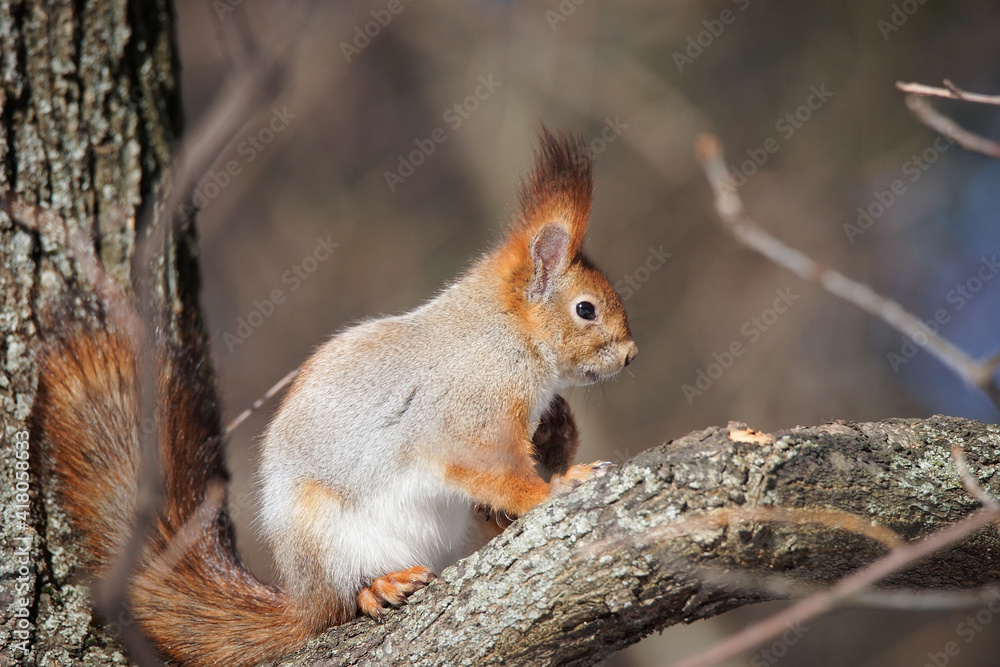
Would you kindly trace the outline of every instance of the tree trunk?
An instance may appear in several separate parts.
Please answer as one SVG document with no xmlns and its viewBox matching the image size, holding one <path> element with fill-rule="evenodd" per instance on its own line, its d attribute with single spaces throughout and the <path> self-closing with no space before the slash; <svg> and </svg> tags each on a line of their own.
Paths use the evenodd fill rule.
<svg viewBox="0 0 1000 667">
<path fill-rule="evenodd" d="M 163 182 L 182 123 L 172 7 L 168 1 L 59 3 L 38 0 L 0 4 L 0 194 L 10 193 L 54 211 L 70 226 L 94 240 L 94 249 L 109 275 L 127 289 L 132 279 L 137 220 L 144 220 Z M 22 448 L 36 384 L 34 355 L 44 338 L 47 319 L 66 312 L 93 322 L 100 310 L 91 276 L 76 263 L 73 253 L 53 239 L 15 226 L 0 212 L 0 291 L 2 295 L 3 363 L 0 372 L 0 395 L 4 408 L 0 493 L 4 507 L 0 572 L 3 578 L 0 635 L 0 664 L 109 664 L 126 660 L 106 631 L 94 623 L 86 585 L 73 570 L 76 557 L 69 527 L 35 472 L 38 460 L 31 460 L 31 513 L 19 514 L 25 497 L 18 498 L 16 453 L 38 456 L 30 441 Z M 173 318 L 197 322 L 197 267 L 191 257 L 195 247 L 192 227 L 184 225 L 153 252 L 154 294 Z"/>
</svg>

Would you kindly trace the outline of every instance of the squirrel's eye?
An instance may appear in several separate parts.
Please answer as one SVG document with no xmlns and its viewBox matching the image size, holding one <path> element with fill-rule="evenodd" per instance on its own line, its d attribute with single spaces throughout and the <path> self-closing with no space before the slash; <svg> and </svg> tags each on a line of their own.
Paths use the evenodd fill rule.
<svg viewBox="0 0 1000 667">
<path fill-rule="evenodd" d="M 586 301 L 582 301 L 576 304 L 576 312 L 578 316 L 585 320 L 592 320 L 596 318 L 597 313 L 596 308 L 591 302 Z"/>
</svg>

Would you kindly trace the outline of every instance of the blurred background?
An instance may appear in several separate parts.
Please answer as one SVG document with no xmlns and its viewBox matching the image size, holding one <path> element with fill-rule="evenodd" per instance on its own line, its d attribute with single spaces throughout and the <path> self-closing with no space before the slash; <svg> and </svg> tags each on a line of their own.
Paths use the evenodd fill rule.
<svg viewBox="0 0 1000 667">
<path fill-rule="evenodd" d="M 996 422 L 997 410 L 925 352 L 911 349 L 896 331 L 739 246 L 715 219 L 710 190 L 692 154 L 695 136 L 708 129 L 721 136 L 749 212 L 776 236 L 898 301 L 923 319 L 939 315 L 941 333 L 978 358 L 1000 348 L 1000 279 L 974 280 L 1000 247 L 1000 162 L 950 147 L 908 114 L 896 80 L 938 85 L 947 77 L 966 90 L 1000 94 L 1000 5 L 984 1 L 872 0 L 793 2 L 734 0 L 609 3 L 596 0 L 425 2 L 379 0 L 318 4 L 289 69 L 288 93 L 247 125 L 198 186 L 205 307 L 228 418 L 248 406 L 332 334 L 359 318 L 404 312 L 425 301 L 501 235 L 521 174 L 529 167 L 538 124 L 583 133 L 596 153 L 596 201 L 587 246 L 623 296 L 641 354 L 615 382 L 568 393 L 584 436 L 580 458 L 620 460 L 694 430 L 738 420 L 765 431 L 838 419 L 867 420 L 943 413 Z M 811 623 L 796 644 L 745 656 L 733 665 L 997 665 L 1000 633 L 989 625 L 970 639 L 956 629 L 969 612 L 929 613 L 844 609 Z M 284 1 L 177 1 L 184 96 L 189 125 L 199 119 L 238 63 L 238 31 L 244 29 L 262 46 L 290 9 Z M 615 666 L 660 665 L 709 645 L 774 607 L 757 606 L 652 636 L 607 662 Z M 254 570 L 268 577 L 270 557 L 255 540 L 251 489 L 259 435 L 275 406 L 272 402 L 233 435 L 229 458 L 236 484 L 232 498 L 242 549 Z M 1000 137 L 999 108 L 935 99 L 934 106 L 985 136 Z M 939 660 L 948 641 L 959 642 L 960 654 Z M 738 341 L 746 352 L 726 363 L 725 352 Z M 781 294 L 792 304 L 780 314 L 771 309 Z"/>
</svg>

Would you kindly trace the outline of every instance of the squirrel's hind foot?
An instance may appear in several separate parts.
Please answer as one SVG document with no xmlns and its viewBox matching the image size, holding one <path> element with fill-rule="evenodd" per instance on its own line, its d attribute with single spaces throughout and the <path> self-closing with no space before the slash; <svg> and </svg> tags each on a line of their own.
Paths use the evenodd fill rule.
<svg viewBox="0 0 1000 667">
<path fill-rule="evenodd" d="M 613 463 L 605 461 L 599 461 L 589 464 L 578 464 L 571 467 L 565 475 L 554 476 L 550 486 L 549 497 L 557 497 L 568 493 L 580 486 L 583 482 L 593 479 L 604 477 L 617 466 Z"/>
<path fill-rule="evenodd" d="M 424 587 L 438 577 L 427 568 L 422 566 L 416 566 L 405 570 L 388 574 L 373 581 L 369 587 L 362 590 L 357 597 L 359 611 L 380 623 L 382 622 L 382 607 L 387 605 L 400 606 L 410 594 Z"/>
</svg>

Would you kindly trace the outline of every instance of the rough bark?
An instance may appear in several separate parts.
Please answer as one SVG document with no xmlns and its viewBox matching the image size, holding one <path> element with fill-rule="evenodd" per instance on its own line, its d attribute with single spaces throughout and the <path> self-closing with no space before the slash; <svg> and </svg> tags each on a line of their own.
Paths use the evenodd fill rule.
<svg viewBox="0 0 1000 667">
<path fill-rule="evenodd" d="M 94 238 L 94 249 L 109 274 L 126 288 L 132 279 L 137 220 L 142 221 L 160 186 L 182 123 L 171 7 L 167 1 L 137 2 L 106 0 L 84 3 L 25 2 L 0 2 L 0 193 L 10 193 L 53 210 L 71 226 Z M 46 319 L 69 311 L 81 319 L 94 321 L 100 310 L 91 277 L 74 260 L 73 253 L 50 238 L 16 227 L 0 212 L 0 319 L 3 336 L 0 399 L 3 404 L 3 445 L 0 451 L 0 498 L 4 507 L 0 567 L 0 664 L 124 664 L 128 662 L 106 632 L 95 624 L 85 584 L 72 574 L 76 550 L 60 512 L 33 472 L 31 514 L 23 523 L 16 514 L 15 435 L 24 431 L 36 387 L 34 354 L 44 333 Z M 153 292 L 175 322 L 197 320 L 197 268 L 191 258 L 195 247 L 192 228 L 185 225 L 155 250 Z M 25 625 L 14 614 L 27 608 L 27 637 L 12 632 Z M 29 554 L 19 562 L 16 549 L 30 543 Z M 29 441 L 28 455 L 38 456 Z"/>
<path fill-rule="evenodd" d="M 640 454 L 615 473 L 531 512 L 481 551 L 455 565 L 379 626 L 365 619 L 332 630 L 283 664 L 591 664 L 667 625 L 709 617 L 745 604 L 776 598 L 766 590 L 726 588 L 713 573 L 784 574 L 810 583 L 825 584 L 885 554 L 888 548 L 868 537 L 823 525 L 741 521 L 719 527 L 703 518 L 728 508 L 759 506 L 837 510 L 861 516 L 911 541 L 968 515 L 978 506 L 963 487 L 950 453 L 951 444 L 962 444 L 982 486 L 1000 493 L 1000 427 L 945 416 L 924 420 L 893 420 L 870 424 L 840 423 L 785 431 L 747 443 L 732 439 L 729 428 L 710 428 Z M 926 589 L 975 587 L 1000 580 L 1000 540 L 992 527 L 888 580 L 885 585 Z"/>
</svg>

